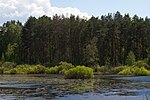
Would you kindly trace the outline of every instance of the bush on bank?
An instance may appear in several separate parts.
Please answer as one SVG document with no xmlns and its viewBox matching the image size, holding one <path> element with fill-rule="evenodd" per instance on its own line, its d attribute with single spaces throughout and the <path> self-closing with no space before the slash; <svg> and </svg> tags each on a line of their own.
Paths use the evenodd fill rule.
<svg viewBox="0 0 150 100">
<path fill-rule="evenodd" d="M 87 67 L 83 66 L 78 66 L 76 67 L 70 63 L 64 62 L 60 62 L 58 66 L 52 67 L 46 67 L 42 65 L 29 65 L 25 64 L 21 65 L 16 65 L 15 63 L 11 62 L 4 62 L 0 63 L 0 74 L 61 74 L 65 75 L 66 78 L 78 78 L 76 79 L 81 78 L 79 79 L 89 78 L 93 77 L 93 71 L 95 75 L 96 74 L 104 74 L 102 75 L 109 74 L 127 75 L 150 75 L 149 65 L 144 61 L 138 61 L 132 66 L 120 66 L 116 67 L 100 66 L 96 66 L 92 68 Z"/>
<path fill-rule="evenodd" d="M 7 69 L 4 71 L 4 74 L 44 74 L 45 73 L 47 68 L 45 66 L 39 65 L 17 65 L 15 68 Z"/>
<path fill-rule="evenodd" d="M 128 67 L 118 73 L 120 75 L 129 75 L 142 76 L 149 76 L 150 75 L 150 71 L 146 69 L 143 67 Z"/>
<path fill-rule="evenodd" d="M 103 74 L 109 74 L 111 69 L 110 67 L 106 66 L 97 66 L 93 68 L 94 72 L 94 74 L 99 75 L 103 75 L 101 74 L 105 75 Z"/>
<path fill-rule="evenodd" d="M 25 64 L 21 65 L 17 65 L 13 63 L 9 62 L 4 62 L 6 63 L 1 64 L 0 69 L 0 74 L 64 74 L 65 72 L 65 71 L 69 70 L 69 69 L 74 67 L 75 66 L 70 63 L 64 62 L 60 62 L 58 66 L 52 67 L 48 68 L 50 67 L 46 67 L 42 65 L 37 64 L 39 65 L 29 65 Z"/>
<path fill-rule="evenodd" d="M 88 79 L 93 77 L 93 69 L 88 67 L 82 66 L 77 66 L 77 67 L 69 69 L 69 70 L 65 72 L 65 78 L 72 79 Z"/>
<path fill-rule="evenodd" d="M 66 71 L 72 68 L 75 68 L 73 67 L 75 66 L 70 63 L 64 62 L 60 62 L 58 66 L 52 67 L 47 69 L 46 73 L 49 74 L 64 74 L 65 72 Z"/>
<path fill-rule="evenodd" d="M 113 74 L 117 74 L 121 71 L 127 68 L 129 66 L 120 66 L 112 68 L 110 73 Z"/>
</svg>

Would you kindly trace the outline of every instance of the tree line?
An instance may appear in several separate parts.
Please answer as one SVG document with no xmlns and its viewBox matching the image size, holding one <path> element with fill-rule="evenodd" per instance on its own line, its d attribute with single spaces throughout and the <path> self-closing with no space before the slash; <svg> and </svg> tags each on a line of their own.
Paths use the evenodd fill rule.
<svg viewBox="0 0 150 100">
<path fill-rule="evenodd" d="M 129 14 L 121 15 L 118 11 L 114 14 L 110 13 L 108 15 L 104 15 L 100 17 L 95 17 L 93 16 L 89 19 L 81 19 L 80 17 L 72 15 L 68 18 L 69 17 L 60 16 L 56 15 L 52 17 L 44 16 L 38 18 L 30 16 L 24 25 L 18 21 L 9 21 L 3 24 L 0 28 L 0 60 L 5 61 L 14 62 L 18 64 L 34 64 L 53 65 L 57 65 L 61 61 L 71 62 L 75 65 L 84 65 L 88 66 L 103 65 L 116 66 L 121 65 L 125 65 L 128 54 L 132 51 L 134 53 L 136 60 L 140 60 L 147 59 L 149 60 L 150 56 L 150 20 L 148 17 L 144 18 L 139 17 L 135 15 L 131 18 Z"/>
</svg>

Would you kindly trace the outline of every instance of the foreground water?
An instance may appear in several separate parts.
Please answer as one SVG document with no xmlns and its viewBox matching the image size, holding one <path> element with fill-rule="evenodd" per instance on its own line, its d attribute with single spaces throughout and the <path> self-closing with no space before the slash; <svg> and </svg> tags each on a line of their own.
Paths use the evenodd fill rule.
<svg viewBox="0 0 150 100">
<path fill-rule="evenodd" d="M 129 76 L 117 76 L 113 75 L 109 76 L 100 75 L 96 76 L 95 77 L 94 79 L 86 80 L 84 80 L 64 79 L 63 76 L 55 75 L 1 75 L 0 78 L 0 100 L 46 100 L 50 99 L 55 100 L 111 100 L 149 100 L 150 98 L 150 76 L 139 76 L 135 77 Z"/>
</svg>

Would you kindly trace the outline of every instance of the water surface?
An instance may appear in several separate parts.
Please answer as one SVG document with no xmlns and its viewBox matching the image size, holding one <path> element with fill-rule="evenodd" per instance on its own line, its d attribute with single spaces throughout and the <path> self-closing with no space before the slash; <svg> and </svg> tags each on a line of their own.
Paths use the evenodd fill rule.
<svg viewBox="0 0 150 100">
<path fill-rule="evenodd" d="M 64 79 L 63 76 L 59 75 L 0 75 L 0 99 L 3 100 L 25 100 L 51 100 L 49 99 L 56 100 L 107 100 L 147 100 L 148 97 L 149 99 L 150 93 L 150 76 L 138 76 L 134 77 L 132 76 L 124 77 L 126 76 L 108 75 L 98 75 L 93 79 L 88 79 L 84 80 L 78 79 L 79 80 L 71 79 Z"/>
</svg>

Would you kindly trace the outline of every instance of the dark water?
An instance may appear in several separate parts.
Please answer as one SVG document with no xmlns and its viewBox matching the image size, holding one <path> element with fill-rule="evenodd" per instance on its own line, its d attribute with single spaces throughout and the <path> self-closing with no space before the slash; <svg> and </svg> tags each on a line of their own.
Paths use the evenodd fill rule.
<svg viewBox="0 0 150 100">
<path fill-rule="evenodd" d="M 95 77 L 94 79 L 86 80 L 64 79 L 63 76 L 59 75 L 1 75 L 0 78 L 0 100 L 150 100 L 150 76 L 139 76 L 135 77 L 129 76 L 117 76 L 113 75 L 109 76 L 104 76 L 100 75 Z"/>
</svg>

